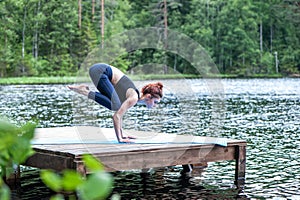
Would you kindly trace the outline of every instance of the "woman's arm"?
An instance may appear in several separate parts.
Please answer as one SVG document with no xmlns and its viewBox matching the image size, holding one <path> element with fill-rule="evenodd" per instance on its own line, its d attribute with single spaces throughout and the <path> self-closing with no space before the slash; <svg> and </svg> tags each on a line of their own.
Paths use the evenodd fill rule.
<svg viewBox="0 0 300 200">
<path fill-rule="evenodd" d="M 120 109 L 113 115 L 113 122 L 116 135 L 119 142 L 131 142 L 130 139 L 126 138 L 123 138 L 122 131 L 122 118 L 127 110 L 131 107 L 135 105 L 137 103 L 138 99 L 137 95 L 135 91 L 135 93 L 136 95 L 132 95 L 131 97 L 127 98 L 125 102 L 121 105 Z"/>
</svg>

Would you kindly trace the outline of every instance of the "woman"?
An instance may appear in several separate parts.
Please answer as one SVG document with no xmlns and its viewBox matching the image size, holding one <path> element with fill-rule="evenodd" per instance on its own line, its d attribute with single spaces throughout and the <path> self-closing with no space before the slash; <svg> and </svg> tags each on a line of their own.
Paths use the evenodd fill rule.
<svg viewBox="0 0 300 200">
<path fill-rule="evenodd" d="M 152 108 L 154 106 L 159 102 L 163 95 L 162 91 L 163 85 L 159 82 L 155 83 L 151 83 L 144 86 L 141 91 L 141 95 L 131 80 L 118 69 L 114 67 L 103 63 L 99 63 L 92 66 L 89 71 L 90 76 L 94 84 L 99 92 L 90 91 L 88 86 L 84 85 L 72 86 L 68 86 L 68 88 L 80 94 L 82 94 L 102 105 L 110 110 L 116 111 L 113 116 L 113 122 L 115 131 L 117 138 L 120 143 L 124 143 L 131 142 L 130 138 L 131 139 L 135 139 L 134 137 L 124 136 L 122 132 L 122 118 L 126 111 L 133 106 L 139 102 L 140 103 L 145 104 L 148 108 Z"/>
</svg>

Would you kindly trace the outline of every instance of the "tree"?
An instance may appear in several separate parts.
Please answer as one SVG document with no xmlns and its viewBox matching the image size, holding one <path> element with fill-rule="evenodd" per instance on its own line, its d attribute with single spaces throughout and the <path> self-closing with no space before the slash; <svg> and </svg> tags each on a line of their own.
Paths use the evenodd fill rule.
<svg viewBox="0 0 300 200">
<path fill-rule="evenodd" d="M 107 41 L 113 36 L 127 30 L 146 27 L 157 27 L 161 30 L 157 35 L 166 49 L 170 43 L 168 30 L 174 30 L 187 35 L 203 46 L 223 73 L 236 73 L 242 75 L 262 73 L 276 73 L 275 64 L 275 51 L 279 61 L 279 72 L 284 74 L 299 73 L 300 64 L 300 15 L 299 0 L 271 0 L 267 1 L 251 0 L 192 0 L 188 1 L 180 0 L 124 0 L 106 1 L 104 6 L 104 0 L 99 1 L 93 0 L 64 1 L 32 0 L 2 0 L 0 6 L 0 76 L 19 76 L 74 75 L 89 52 L 97 46 Z M 192 66 L 179 56 L 170 52 L 152 49 L 143 49 L 115 59 L 124 70 L 149 62 L 153 59 L 182 73 L 196 73 Z M 137 36 L 136 41 L 143 41 L 142 36 Z M 178 42 L 172 40 L 172 44 Z"/>
<path fill-rule="evenodd" d="M 14 43 L 18 38 L 17 31 L 18 33 L 18 23 L 14 14 L 14 12 L 17 8 L 16 1 L 10 1 L 9 3 L 6 1 L 1 1 L 0 4 L 0 58 L 0 77 L 2 77 L 6 76 L 14 71 L 13 63 L 15 62 L 15 55 L 14 51 L 15 47 L 15 43 Z"/>
</svg>

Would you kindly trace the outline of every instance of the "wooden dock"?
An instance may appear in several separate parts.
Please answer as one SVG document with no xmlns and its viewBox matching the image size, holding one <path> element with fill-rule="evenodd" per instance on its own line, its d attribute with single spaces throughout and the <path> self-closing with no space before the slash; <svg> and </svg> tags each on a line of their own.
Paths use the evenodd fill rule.
<svg viewBox="0 0 300 200">
<path fill-rule="evenodd" d="M 235 182 L 238 187 L 243 187 L 245 180 L 246 156 L 246 142 L 242 140 L 194 136 L 134 131 L 125 131 L 126 134 L 138 137 L 135 143 L 129 144 L 121 144 L 117 143 L 114 131 L 113 129 L 84 126 L 78 126 L 75 127 L 40 128 L 36 129 L 35 139 L 33 141 L 33 147 L 36 153 L 28 159 L 24 165 L 45 169 L 51 169 L 59 171 L 66 169 L 75 169 L 84 175 L 88 173 L 81 159 L 83 154 L 91 154 L 100 160 L 104 165 L 107 171 L 116 171 L 136 169 L 144 169 L 180 165 L 186 166 L 203 162 L 212 162 L 230 160 L 235 160 Z"/>
</svg>

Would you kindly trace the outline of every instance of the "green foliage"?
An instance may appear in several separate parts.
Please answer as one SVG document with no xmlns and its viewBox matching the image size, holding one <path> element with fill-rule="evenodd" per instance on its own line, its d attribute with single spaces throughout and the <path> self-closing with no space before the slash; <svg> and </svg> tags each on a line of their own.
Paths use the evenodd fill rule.
<svg viewBox="0 0 300 200">
<path fill-rule="evenodd" d="M 70 193 L 69 198 L 75 198 L 75 192 L 79 199 L 85 200 L 102 199 L 106 199 L 110 194 L 112 190 L 113 184 L 113 177 L 108 173 L 104 172 L 104 166 L 96 159 L 90 155 L 83 155 L 83 161 L 92 174 L 87 177 L 88 178 L 83 178 L 79 173 L 73 170 L 64 170 L 60 176 L 54 172 L 50 170 L 45 170 L 41 171 L 41 177 L 43 181 L 49 188 L 58 193 L 66 193 L 66 192 Z M 63 195 L 57 194 L 50 199 L 64 199 Z M 120 199 L 116 197 L 118 196 L 114 196 L 115 199 Z"/>
<path fill-rule="evenodd" d="M 300 41 L 300 8 L 297 0 L 272 0 L 268 1 L 252 0 L 192 0 L 188 1 L 176 0 L 167 0 L 167 22 L 168 28 L 187 35 L 203 46 L 208 53 L 213 59 L 221 72 L 240 74 L 246 72 L 251 75 L 262 73 L 273 73 L 271 63 L 274 65 L 274 58 L 266 55 L 278 52 L 280 73 L 286 74 L 293 73 L 299 73 L 300 57 L 299 49 Z M 91 11 L 92 2 L 88 0 L 82 0 L 81 27 L 78 26 L 78 1 L 67 0 L 62 2 L 58 1 L 34 0 L 5 0 L 0 2 L 0 77 L 17 76 L 74 76 L 89 53 L 101 44 L 101 29 L 99 25 L 101 18 L 100 4 L 96 0 L 94 16 Z M 115 35 L 131 29 L 149 27 L 164 28 L 164 0 L 117 0 L 115 1 L 105 1 L 105 19 L 104 38 L 107 42 Z M 161 63 L 181 73 L 195 73 L 192 63 L 188 63 L 181 57 L 172 53 L 150 49 L 142 49 L 113 59 L 113 64 L 124 72 L 134 67 L 148 63 Z M 157 34 L 164 43 L 164 35 L 163 30 Z M 178 41 L 171 41 L 176 45 Z M 142 41 L 142 37 L 137 41 Z"/>
<path fill-rule="evenodd" d="M 102 171 L 96 171 L 88 177 L 84 184 L 82 184 L 78 187 L 78 191 L 80 199 L 86 200 L 99 199 L 105 199 L 110 193 L 112 189 L 112 179 L 111 175 Z"/>
<path fill-rule="evenodd" d="M 275 73 L 276 69 L 275 71 L 274 57 L 271 53 L 267 52 L 265 53 L 264 53 L 262 57 L 260 62 L 265 73 L 270 74 Z"/>
<path fill-rule="evenodd" d="M 34 130 L 36 126 L 35 124 L 30 123 L 26 124 L 21 127 L 18 127 L 12 124 L 7 120 L 1 118 L 0 123 L 0 165 L 3 167 L 13 167 L 13 163 L 14 164 L 18 163 L 19 164 L 24 162 L 29 156 L 33 154 L 33 150 L 32 150 L 30 141 L 34 136 Z M 2 172 L 1 177 L 6 176 Z"/>
<path fill-rule="evenodd" d="M 2 178 L 0 180 L 0 199 L 3 200 L 9 200 L 10 198 L 10 191 L 9 187 L 5 184 Z"/>
<path fill-rule="evenodd" d="M 28 123 L 20 127 L 13 124 L 6 119 L 0 118 L 0 165 L 1 169 L 0 188 L 0 199 L 6 200 L 10 198 L 10 189 L 6 185 L 2 178 L 9 174 L 6 169 L 9 168 L 13 168 L 15 164 L 20 164 L 24 162 L 27 158 L 33 154 L 33 150 L 32 150 L 30 141 L 34 136 L 34 132 L 36 125 L 32 123 Z"/>
</svg>

